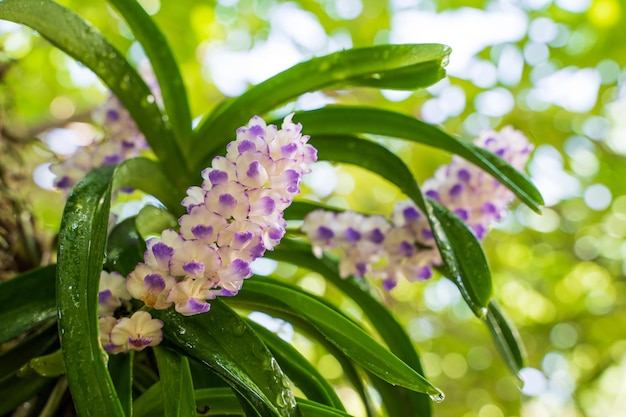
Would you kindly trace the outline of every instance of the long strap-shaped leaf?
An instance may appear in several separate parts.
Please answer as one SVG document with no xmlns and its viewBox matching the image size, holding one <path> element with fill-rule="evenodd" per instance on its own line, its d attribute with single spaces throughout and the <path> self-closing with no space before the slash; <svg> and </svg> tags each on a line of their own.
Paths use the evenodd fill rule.
<svg viewBox="0 0 626 417">
<path fill-rule="evenodd" d="M 83 416 L 121 416 L 125 415 L 105 363 L 103 353 L 100 347 L 97 314 L 98 303 L 97 294 L 107 234 L 113 167 L 105 167 L 90 172 L 83 180 L 78 183 L 69 197 L 64 212 L 59 237 L 59 243 L 56 287 L 60 337 L 66 365 L 69 385 L 77 412 Z"/>
<path fill-rule="evenodd" d="M 482 248 L 474 235 L 460 219 L 434 202 L 427 203 L 423 197 L 418 185 L 410 171 L 399 157 L 382 146 L 373 142 L 349 136 L 315 136 L 311 141 L 317 148 L 320 159 L 358 165 L 378 174 L 396 185 L 418 205 L 427 216 L 443 261 L 446 274 L 457 286 L 466 302 L 478 317 L 484 317 L 492 292 L 491 274 Z"/>
<path fill-rule="evenodd" d="M 248 320 L 249 324 L 262 339 L 276 358 L 284 371 L 300 390 L 310 399 L 339 409 L 344 410 L 343 405 L 332 387 L 312 364 L 310 364 L 307 360 L 294 346 L 283 340 L 277 335 L 254 321 Z"/>
<path fill-rule="evenodd" d="M 166 348 L 158 346 L 154 350 L 158 365 L 161 384 L 161 400 L 163 404 L 163 417 L 195 417 L 196 414 L 193 382 L 189 366 L 188 358 Z"/>
<path fill-rule="evenodd" d="M 88 24 L 73 12 L 50 0 L 2 0 L 0 4 L 0 18 L 29 26 L 37 31 L 54 45 L 73 58 L 81 62 L 101 78 L 126 107 L 145 136 L 152 149 L 165 168 L 165 172 L 171 174 L 171 180 L 182 190 L 186 189 L 191 179 L 187 165 L 179 148 L 170 125 L 166 122 L 154 99 L 153 95 L 143 80 L 118 50 L 114 47 L 92 26 Z"/>
<path fill-rule="evenodd" d="M 51 265 L 22 274 L 0 284 L 0 324 L 0 344 L 6 342 L 42 322 L 52 318 L 56 315 L 56 309 L 54 296 L 56 265 Z"/>
<path fill-rule="evenodd" d="M 163 332 L 166 340 L 187 355 L 209 366 L 240 394 L 257 412 L 264 416 L 287 417 L 297 415 L 298 411 L 291 399 L 293 398 L 289 385 L 275 360 L 263 343 L 242 318 L 220 300 L 212 300 L 211 313 L 185 317 L 172 310 L 154 311 L 153 315 L 164 322 Z"/>
<path fill-rule="evenodd" d="M 409 337 L 392 315 L 389 310 L 372 297 L 368 292 L 353 279 L 342 279 L 339 275 L 336 262 L 325 255 L 320 259 L 315 258 L 310 245 L 299 241 L 284 238 L 279 246 L 272 252 L 267 252 L 266 256 L 272 259 L 291 263 L 316 272 L 320 274 L 358 304 L 375 329 L 392 352 L 418 372 L 423 373 L 422 367 L 418 356 Z M 392 392 L 387 392 L 389 401 L 384 401 L 384 405 L 389 411 L 389 415 L 395 415 L 393 411 L 398 411 L 398 407 L 405 412 L 425 417 L 431 414 L 431 403 L 424 395 L 412 392 L 399 387 L 393 387 Z"/>
<path fill-rule="evenodd" d="M 331 87 L 369 86 L 378 88 L 399 89 L 414 89 L 431 85 L 445 76 L 444 66 L 450 51 L 449 47 L 438 44 L 379 45 L 372 47 L 347 50 L 310 60 L 296 65 L 252 88 L 242 95 L 225 103 L 204 119 L 198 126 L 194 134 L 195 142 L 211 141 L 211 145 L 202 147 L 207 150 L 191 156 L 192 165 L 197 170 L 206 166 L 215 153 L 228 142 L 235 129 L 248 121 L 251 116 L 263 114 L 305 93 Z"/>
<path fill-rule="evenodd" d="M 120 13 L 128 24 L 136 38 L 142 46 L 151 63 L 159 84 L 163 100 L 164 107 L 177 138 L 179 146 L 183 150 L 188 147 L 191 134 L 191 115 L 184 83 L 172 51 L 165 37 L 152 19 L 138 2 L 134 0 L 108 0 Z"/>
<path fill-rule="evenodd" d="M 336 135 L 373 134 L 403 139 L 427 145 L 457 154 L 478 166 L 493 176 L 512 191 L 525 203 L 531 208 L 538 212 L 543 204 L 542 196 L 531 181 L 523 174 L 512 167 L 505 161 L 494 154 L 473 144 L 455 139 L 442 130 L 412 117 L 391 111 L 373 108 L 345 106 L 331 106 L 320 109 L 298 113 L 294 119 L 303 124 L 305 132 L 313 137 L 320 135 Z"/>
<path fill-rule="evenodd" d="M 282 282 L 260 277 L 256 277 L 248 281 L 238 296 L 244 298 L 246 303 L 250 303 L 256 300 L 262 305 L 269 304 L 279 309 L 283 308 L 288 312 L 302 317 L 307 320 L 325 336 L 328 340 L 359 365 L 391 384 L 398 385 L 419 392 L 423 392 L 435 397 L 441 396 L 441 392 L 431 384 L 425 378 L 380 344 L 353 322 L 329 307 L 315 296 L 297 288 L 288 285 Z"/>
</svg>

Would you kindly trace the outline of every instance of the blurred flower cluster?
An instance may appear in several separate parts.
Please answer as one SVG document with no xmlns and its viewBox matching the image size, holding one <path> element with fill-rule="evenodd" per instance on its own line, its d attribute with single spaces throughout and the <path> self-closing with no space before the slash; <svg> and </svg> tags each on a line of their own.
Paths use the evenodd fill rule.
<svg viewBox="0 0 626 417">
<path fill-rule="evenodd" d="M 441 264 L 441 259 L 427 218 L 412 201 L 400 201 L 395 205 L 390 222 L 385 216 L 368 216 L 350 211 L 339 213 L 321 210 L 314 211 L 305 218 L 301 229 L 310 239 L 316 256 L 321 257 L 323 250 L 334 250 L 340 254 L 340 275 L 345 278 L 350 275 L 361 277 L 366 275 L 383 280 L 383 285 L 388 289 L 395 287 L 401 276 L 410 281 L 429 279 L 432 274 L 433 267 Z M 483 239 L 491 223 L 501 219 L 514 196 L 512 192 L 478 167 L 455 155 L 449 165 L 440 166 L 433 178 L 426 180 L 422 188 L 425 195 L 442 204 L 465 222 L 479 239 Z M 518 170 L 523 170 L 533 147 L 522 133 L 508 126 L 498 132 L 491 130 L 485 131 L 476 139 L 475 144 L 501 157 Z"/>
</svg>

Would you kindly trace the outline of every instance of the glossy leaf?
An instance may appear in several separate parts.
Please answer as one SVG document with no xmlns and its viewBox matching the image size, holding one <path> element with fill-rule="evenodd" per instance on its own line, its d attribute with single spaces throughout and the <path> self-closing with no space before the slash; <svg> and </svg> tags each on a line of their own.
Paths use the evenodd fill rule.
<svg viewBox="0 0 626 417">
<path fill-rule="evenodd" d="M 384 147 L 373 142 L 350 136 L 316 136 L 312 141 L 318 150 L 319 159 L 358 165 L 380 175 L 397 186 L 427 215 L 435 239 L 444 264 L 444 271 L 459 288 L 466 302 L 478 317 L 483 317 L 492 293 L 491 275 L 481 247 L 476 238 L 461 219 L 439 206 L 430 204 L 425 201 L 412 174 L 401 159 Z"/>
<path fill-rule="evenodd" d="M 61 345 L 65 359 L 69 385 L 77 412 L 84 416 L 121 416 L 125 415 L 105 363 L 103 353 L 100 346 L 97 315 L 98 303 L 97 297 L 100 274 L 102 269 L 108 225 L 113 167 L 106 167 L 91 171 L 78 183 L 69 197 L 64 212 L 59 237 L 59 242 L 56 289 Z"/>
<path fill-rule="evenodd" d="M 110 355 L 108 359 L 108 369 L 119 399 L 126 416 L 132 416 L 133 376 L 133 361 L 136 353 L 132 351 L 127 354 Z"/>
<path fill-rule="evenodd" d="M 189 178 L 186 162 L 176 142 L 170 126 L 165 121 L 150 90 L 134 68 L 133 69 L 120 52 L 114 47 L 92 26 L 83 21 L 78 15 L 55 2 L 48 0 L 2 0 L 0 4 L 0 19 L 8 20 L 28 26 L 35 30 L 58 48 L 90 69 L 107 85 L 128 110 L 142 132 L 167 173 L 172 174 L 171 180 L 183 191 L 188 186 Z"/>
<path fill-rule="evenodd" d="M 297 415 L 297 409 L 290 399 L 292 395 L 288 384 L 277 363 L 263 343 L 242 318 L 220 300 L 212 300 L 211 313 L 185 317 L 171 309 L 153 312 L 154 316 L 164 322 L 163 333 L 168 342 L 174 345 L 178 350 L 208 366 L 241 394 L 252 407 L 264 416 L 284 417 Z"/>
<path fill-rule="evenodd" d="M 17 407 L 30 399 L 39 392 L 47 388 L 55 382 L 55 378 L 47 378 L 34 373 L 23 377 L 19 377 L 14 375 L 7 379 L 0 382 L 0 391 L 2 394 L 2 401 L 0 401 L 0 415 L 4 416 L 11 412 Z"/>
<path fill-rule="evenodd" d="M 188 361 L 187 357 L 181 355 L 166 348 L 158 346 L 154 350 L 158 366 L 161 384 L 161 399 L 163 403 L 163 417 L 196 417 L 194 390 Z"/>
<path fill-rule="evenodd" d="M 261 115 L 305 93 L 327 88 L 363 86 L 392 89 L 414 89 L 431 85 L 446 76 L 443 67 L 446 63 L 450 50 L 447 46 L 438 44 L 383 45 L 340 51 L 296 65 L 252 88 L 242 95 L 225 103 L 204 119 L 197 128 L 194 135 L 196 143 L 211 140 L 210 145 L 206 146 L 207 151 L 192 155 L 192 165 L 198 170 L 206 166 L 217 151 L 222 149 L 234 134 L 236 128 L 244 124 L 254 115 Z"/>
<path fill-rule="evenodd" d="M 521 377 L 519 371 L 525 366 L 526 358 L 526 354 L 524 346 L 520 336 L 516 328 L 506 317 L 494 299 L 489 304 L 485 320 L 488 327 L 501 354 L 512 373 L 521 381 Z"/>
<path fill-rule="evenodd" d="M 271 305 L 279 309 L 285 309 L 302 317 L 313 325 L 317 329 L 333 344 L 347 356 L 363 367 L 391 384 L 398 385 L 415 391 L 427 393 L 434 396 L 440 395 L 439 390 L 430 384 L 426 379 L 381 345 L 352 321 L 330 308 L 317 297 L 304 291 L 281 282 L 259 277 L 247 281 L 238 295 L 248 302 L 256 301 L 260 306 Z"/>
<path fill-rule="evenodd" d="M 277 360 L 282 369 L 293 383 L 310 399 L 317 402 L 343 410 L 343 405 L 334 390 L 316 368 L 309 363 L 307 359 L 290 344 L 281 339 L 280 337 L 259 324 L 249 320 L 248 323 L 263 340 Z"/>
<path fill-rule="evenodd" d="M 55 281 L 56 265 L 50 265 L 17 276 L 7 281 L 0 283 L 0 320 L 0 343 L 6 342 L 39 324 L 56 316 L 55 291 Z M 28 293 L 28 297 L 23 296 Z"/>
<path fill-rule="evenodd" d="M 131 29 L 135 37 L 142 47 L 150 61 L 160 88 L 164 107 L 181 149 L 185 149 L 191 137 L 191 116 L 185 86 L 177 63 L 165 37 L 156 25 L 154 21 L 138 2 L 134 0 L 108 0 L 120 13 Z"/>
<path fill-rule="evenodd" d="M 492 175 L 513 192 L 532 209 L 539 212 L 544 203 L 541 195 L 532 182 L 525 176 L 496 155 L 469 142 L 456 139 L 437 127 L 423 122 L 413 117 L 386 110 L 373 108 L 342 106 L 331 106 L 320 109 L 297 113 L 294 119 L 304 125 L 303 131 L 314 138 L 318 135 L 350 135 L 364 133 L 398 138 L 423 144 L 455 153 L 473 163 Z"/>
<path fill-rule="evenodd" d="M 421 363 L 412 342 L 406 333 L 388 309 L 375 299 L 363 285 L 363 280 L 351 278 L 344 279 L 339 276 L 337 262 L 325 254 L 320 260 L 314 256 L 310 244 L 290 239 L 283 239 L 280 245 L 271 252 L 267 252 L 268 257 L 275 260 L 291 263 L 318 273 L 352 299 L 362 310 L 372 325 L 392 352 L 418 372 L 423 375 Z M 431 402 L 426 395 L 408 390 L 401 387 L 390 387 L 383 384 L 377 384 L 377 390 L 387 399 L 383 403 L 390 415 L 397 415 L 400 409 L 406 413 L 425 417 L 431 415 Z"/>
</svg>

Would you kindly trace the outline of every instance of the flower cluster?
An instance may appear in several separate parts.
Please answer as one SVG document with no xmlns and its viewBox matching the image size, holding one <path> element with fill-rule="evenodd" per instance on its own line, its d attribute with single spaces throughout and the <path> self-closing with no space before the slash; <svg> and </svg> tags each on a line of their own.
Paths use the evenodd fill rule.
<svg viewBox="0 0 626 417">
<path fill-rule="evenodd" d="M 149 313 L 144 311 L 137 311 L 129 317 L 121 317 L 129 312 L 131 296 L 127 291 L 125 278 L 120 273 L 102 271 L 100 279 L 98 298 L 98 309 L 100 340 L 103 347 L 108 353 L 115 354 L 132 350 L 139 351 L 148 346 L 154 346 L 160 343 L 162 339 L 161 329 L 164 324 L 159 320 L 153 319 Z"/>
<path fill-rule="evenodd" d="M 68 193 L 80 179 L 88 172 L 94 168 L 110 165 L 116 165 L 123 161 L 140 155 L 148 146 L 144 136 L 136 125 L 130 114 L 125 108 L 118 98 L 111 93 L 107 100 L 93 111 L 91 116 L 93 121 L 102 127 L 103 133 L 101 137 L 94 138 L 92 143 L 66 159 L 51 165 L 50 170 L 57 176 L 54 180 L 54 186 Z M 160 89 L 150 66 L 146 63 L 140 66 L 139 70 L 153 93 L 153 99 L 160 103 L 161 101 Z"/>
<path fill-rule="evenodd" d="M 361 277 L 367 275 L 382 279 L 387 290 L 395 287 L 399 278 L 404 277 L 410 281 L 423 280 L 431 277 L 433 266 L 442 264 L 427 217 L 410 201 L 397 202 L 389 222 L 385 216 L 366 216 L 349 211 L 338 213 L 316 210 L 305 218 L 301 229 L 310 239 L 316 256 L 321 256 L 323 250 L 335 248 L 341 252 L 340 273 L 344 278 L 350 275 Z M 514 194 L 483 170 L 455 155 L 450 164 L 439 168 L 433 177 L 425 182 L 423 188 L 425 195 L 439 202 L 467 223 L 478 239 L 483 239 L 491 223 L 501 219 Z M 501 157 L 518 170 L 523 170 L 533 146 L 522 133 L 508 126 L 497 132 L 491 130 L 483 132 L 475 142 L 479 146 Z"/>
<path fill-rule="evenodd" d="M 316 149 L 307 143 L 309 137 L 301 135 L 301 125 L 293 123 L 289 115 L 284 121 L 280 130 L 274 125 L 267 125 L 261 117 L 253 117 L 247 126 L 238 129 L 236 140 L 228 144 L 226 157 L 215 157 L 211 166 L 202 172 L 203 183 L 201 187 L 190 187 L 182 203 L 188 212 L 179 219 L 180 231 L 166 230 L 159 236 L 148 240 L 144 259 L 126 279 L 129 294 L 153 308 L 164 309 L 172 305 L 184 316 L 207 312 L 211 306 L 207 301 L 219 296 L 231 296 L 237 294 L 245 279 L 252 275 L 250 263 L 278 244 L 285 232 L 286 223 L 283 218 L 283 211 L 298 193 L 302 176 L 310 171 L 309 164 L 317 159 Z"/>
</svg>

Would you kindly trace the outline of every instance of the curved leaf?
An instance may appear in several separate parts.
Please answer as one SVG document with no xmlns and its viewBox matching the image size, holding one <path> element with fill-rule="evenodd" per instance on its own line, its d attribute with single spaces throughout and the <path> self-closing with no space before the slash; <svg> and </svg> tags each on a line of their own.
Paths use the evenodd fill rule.
<svg viewBox="0 0 626 417">
<path fill-rule="evenodd" d="M 56 380 L 52 378 L 43 377 L 35 373 L 23 377 L 19 377 L 14 375 L 7 379 L 0 382 L 0 391 L 2 394 L 2 401 L 0 401 L 0 415 L 7 415 L 17 407 L 30 399 L 35 395 L 53 384 Z"/>
<path fill-rule="evenodd" d="M 250 405 L 264 416 L 284 417 L 297 415 L 298 411 L 294 401 L 289 385 L 277 363 L 263 343 L 242 318 L 220 300 L 212 300 L 211 313 L 185 317 L 172 310 L 153 311 L 153 315 L 164 322 L 163 332 L 166 340 L 187 355 L 207 365 L 243 396 Z"/>
<path fill-rule="evenodd" d="M 383 379 L 389 383 L 434 396 L 440 395 L 440 391 L 395 355 L 382 346 L 352 321 L 330 308 L 316 297 L 304 291 L 281 282 L 259 277 L 249 280 L 237 296 L 248 303 L 257 303 L 262 306 L 267 304 L 279 309 L 285 309 L 289 312 L 300 316 L 308 321 L 342 352 L 364 368 Z"/>
<path fill-rule="evenodd" d="M 196 417 L 194 390 L 189 364 L 187 357 L 183 356 L 164 347 L 156 346 L 154 350 L 158 366 L 161 384 L 161 399 L 163 403 L 163 417 Z"/>
<path fill-rule="evenodd" d="M 444 263 L 444 271 L 458 287 L 465 300 L 476 316 L 483 317 L 492 294 L 491 274 L 480 244 L 462 220 L 439 205 L 426 202 L 411 172 L 400 158 L 382 146 L 370 141 L 350 136 L 316 136 L 312 141 L 318 150 L 319 159 L 358 165 L 378 174 L 400 188 L 427 216 Z"/>
<path fill-rule="evenodd" d="M 8 341 L 39 324 L 56 316 L 55 291 L 55 281 L 56 265 L 50 265 L 17 276 L 7 281 L 0 283 L 0 320 L 0 344 Z M 23 296 L 28 293 L 28 297 Z"/>
<path fill-rule="evenodd" d="M 198 171 L 208 163 L 216 151 L 225 145 L 235 130 L 255 115 L 261 115 L 305 93 L 333 87 L 368 86 L 379 88 L 400 89 L 415 89 L 433 84 L 445 76 L 444 68 L 451 48 L 440 44 L 406 44 L 404 45 L 384 45 L 340 51 L 329 55 L 312 59 L 294 66 L 252 88 L 242 95 L 223 104 L 201 122 L 194 133 L 195 142 L 211 140 L 211 144 L 205 147 L 206 151 L 191 155 L 192 166 Z"/>
<path fill-rule="evenodd" d="M 344 106 L 329 106 L 320 109 L 297 113 L 296 120 L 305 126 L 305 131 L 314 138 L 318 135 L 350 135 L 362 133 L 379 135 L 403 139 L 427 145 L 457 154 L 478 166 L 493 176 L 506 186 L 531 208 L 539 213 L 544 202 L 541 195 L 532 182 L 525 176 L 496 155 L 471 143 L 455 139 L 437 127 L 423 122 L 413 117 L 386 110 L 373 108 Z"/>
<path fill-rule="evenodd" d="M 0 383 L 15 375 L 18 370 L 29 362 L 33 358 L 44 354 L 57 344 L 58 340 L 58 332 L 55 326 L 50 325 L 40 329 L 26 337 L 18 344 L 5 351 L 0 354 Z"/>
<path fill-rule="evenodd" d="M 136 217 L 132 217 L 122 221 L 114 227 L 109 236 L 107 244 L 107 261 L 104 268 L 110 271 L 116 271 L 125 276 L 131 272 L 136 266 L 138 262 L 142 261 L 146 246 L 145 242 L 138 232 L 135 223 Z"/>
<path fill-rule="evenodd" d="M 59 321 L 59 330 L 69 385 L 76 409 L 82 416 L 121 416 L 125 415 L 105 363 L 104 354 L 100 346 L 97 314 L 98 302 L 97 297 L 100 274 L 102 269 L 107 233 L 112 180 L 114 169 L 110 166 L 91 171 L 78 183 L 69 197 L 63 215 L 59 237 L 56 293 Z"/>
<path fill-rule="evenodd" d="M 184 83 L 172 51 L 165 37 L 153 20 L 138 2 L 134 0 L 108 0 L 120 13 L 128 24 L 136 38 L 143 48 L 150 61 L 160 87 L 164 107 L 181 149 L 188 147 L 191 136 L 191 115 Z"/>
<path fill-rule="evenodd" d="M 125 188 L 129 187 L 139 189 L 155 197 L 168 208 L 170 212 L 178 216 L 184 213 L 184 207 L 180 204 L 185 195 L 185 191 L 191 182 L 187 183 L 182 187 L 172 182 L 172 177 L 166 174 L 159 163 L 149 159 L 141 157 L 124 160 L 116 169 L 113 189 Z"/>
<path fill-rule="evenodd" d="M 0 4 L 0 18 L 29 26 L 40 34 L 61 50 L 82 63 L 102 79 L 128 110 L 167 172 L 177 175 L 171 177 L 177 186 L 184 190 L 190 182 L 188 167 L 178 146 L 170 126 L 165 121 L 148 86 L 117 49 L 110 44 L 95 28 L 85 22 L 73 12 L 50 0 L 2 0 Z"/>
<path fill-rule="evenodd" d="M 326 255 L 319 259 L 314 256 L 310 245 L 302 242 L 284 238 L 274 251 L 265 253 L 267 257 L 279 261 L 287 262 L 317 272 L 348 296 L 360 307 L 382 339 L 393 353 L 422 375 L 423 373 L 421 363 L 412 342 L 406 333 L 387 308 L 377 301 L 363 286 L 363 281 L 351 278 L 342 279 L 338 272 L 337 262 Z M 401 387 L 387 387 L 383 384 L 376 384 L 376 380 L 373 380 L 384 399 L 383 404 L 388 411 L 389 415 L 398 415 L 399 411 L 425 417 L 431 415 L 431 403 L 425 395 L 408 390 Z"/>
<path fill-rule="evenodd" d="M 524 346 L 520 336 L 516 328 L 505 316 L 496 302 L 492 300 L 489 305 L 485 320 L 488 327 L 501 354 L 512 373 L 521 381 L 521 377 L 519 371 L 525 366 L 526 358 L 526 354 Z"/>
<path fill-rule="evenodd" d="M 280 364 L 281 368 L 300 390 L 311 400 L 330 406 L 337 409 L 344 410 L 343 405 L 334 390 L 328 383 L 315 367 L 310 364 L 307 359 L 290 344 L 286 342 L 269 330 L 254 321 L 248 320 L 248 323 L 263 340 Z"/>
</svg>

